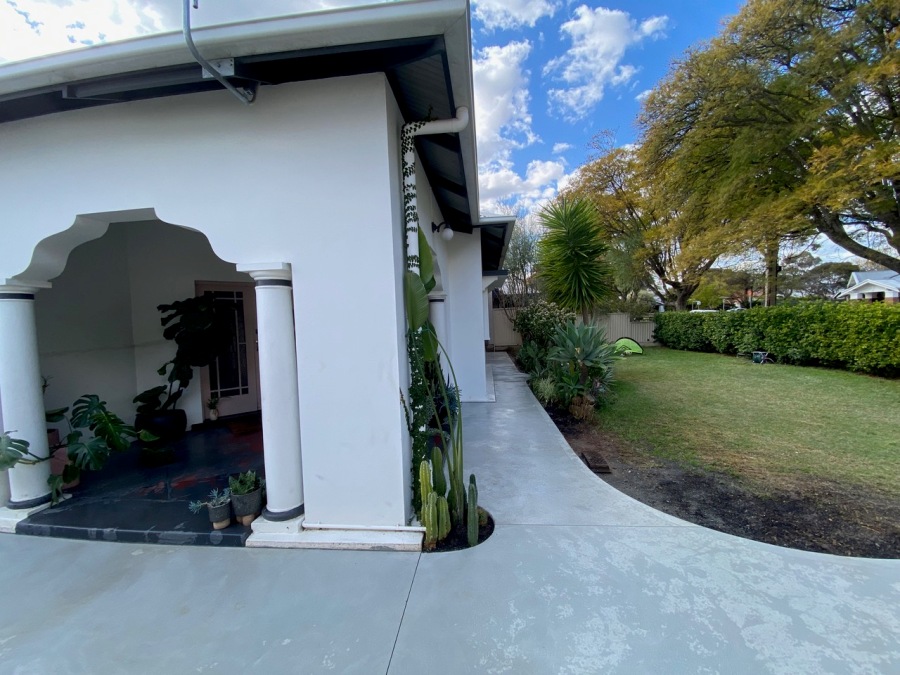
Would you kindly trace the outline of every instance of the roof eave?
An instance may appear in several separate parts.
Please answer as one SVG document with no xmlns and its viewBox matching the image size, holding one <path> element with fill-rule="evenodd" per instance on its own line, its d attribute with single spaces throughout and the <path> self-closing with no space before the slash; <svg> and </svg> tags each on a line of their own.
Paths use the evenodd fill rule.
<svg viewBox="0 0 900 675">
<path fill-rule="evenodd" d="M 462 16 L 467 16 L 467 0 L 399 0 L 395 2 L 334 10 L 322 10 L 297 15 L 239 22 L 195 29 L 192 35 L 206 59 L 237 57 L 327 46 L 360 44 L 380 40 L 388 40 L 442 34 L 454 28 Z M 86 79 L 193 63 L 180 30 L 75 50 L 63 53 L 0 65 L 0 97 Z"/>
</svg>

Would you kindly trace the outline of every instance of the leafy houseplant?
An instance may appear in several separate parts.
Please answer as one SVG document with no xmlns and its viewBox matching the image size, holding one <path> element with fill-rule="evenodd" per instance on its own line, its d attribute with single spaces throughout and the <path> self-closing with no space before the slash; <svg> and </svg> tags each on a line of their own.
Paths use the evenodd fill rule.
<svg viewBox="0 0 900 675">
<path fill-rule="evenodd" d="M 203 501 L 193 501 L 189 503 L 189 510 L 197 515 L 204 506 L 207 506 L 209 519 L 216 531 L 228 527 L 231 523 L 231 510 L 232 506 L 230 489 L 226 488 L 220 492 L 218 488 L 214 488 L 209 494 L 207 500 Z"/>
<path fill-rule="evenodd" d="M 138 404 L 135 428 L 148 430 L 165 442 L 183 435 L 188 420 L 184 411 L 175 408 L 193 377 L 193 368 L 207 366 L 226 350 L 229 344 L 228 322 L 234 310 L 230 303 L 215 299 L 211 293 L 193 297 L 167 305 L 160 305 L 156 308 L 162 313 L 161 324 L 164 328 L 163 338 L 175 341 L 177 347 L 175 356 L 160 367 L 156 373 L 167 378 L 167 384 L 153 387 L 137 395 L 133 401 Z"/>
<path fill-rule="evenodd" d="M 33 465 L 50 459 L 56 451 L 65 447 L 68 461 L 60 475 L 51 475 L 48 481 L 52 491 L 52 503 L 58 503 L 62 496 L 63 485 L 76 481 L 84 470 L 98 470 L 103 467 L 112 453 L 127 450 L 132 440 L 139 439 L 151 442 L 156 437 L 146 432 L 138 432 L 107 408 L 107 404 L 93 393 L 82 396 L 74 402 L 67 418 L 69 407 L 48 411 L 46 417 L 49 423 L 67 422 L 69 430 L 63 441 L 50 447 L 49 457 L 39 457 L 31 453 L 27 441 L 15 439 L 7 432 L 0 433 L 0 470 L 8 469 L 18 464 Z"/>
<path fill-rule="evenodd" d="M 229 485 L 235 517 L 244 525 L 248 525 L 261 513 L 262 503 L 262 492 L 265 480 L 259 478 L 254 470 L 249 471 L 235 475 L 229 477 Z"/>
</svg>

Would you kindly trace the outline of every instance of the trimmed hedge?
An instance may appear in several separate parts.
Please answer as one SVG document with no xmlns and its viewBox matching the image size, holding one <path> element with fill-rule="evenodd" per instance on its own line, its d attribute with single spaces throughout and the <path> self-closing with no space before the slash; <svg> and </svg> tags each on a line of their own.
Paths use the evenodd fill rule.
<svg viewBox="0 0 900 675">
<path fill-rule="evenodd" d="M 666 346 L 675 349 L 733 354 L 747 354 L 757 350 L 766 351 L 779 362 L 801 365 L 817 365 L 844 369 L 890 377 L 900 377 L 900 304 L 849 302 L 836 303 L 823 301 L 771 307 L 761 307 L 739 312 L 697 313 L 685 312 L 668 312 L 655 314 L 655 338 Z"/>
</svg>

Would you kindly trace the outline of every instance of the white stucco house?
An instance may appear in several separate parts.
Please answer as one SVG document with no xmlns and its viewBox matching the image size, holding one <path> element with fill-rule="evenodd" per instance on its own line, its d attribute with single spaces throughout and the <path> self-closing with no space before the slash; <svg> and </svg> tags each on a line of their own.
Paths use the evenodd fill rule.
<svg viewBox="0 0 900 675">
<path fill-rule="evenodd" d="M 245 361 L 223 414 L 261 409 L 269 510 L 255 524 L 250 544 L 278 546 L 415 546 L 422 537 L 411 524 L 409 440 L 399 394 L 409 382 L 403 297 L 404 231 L 400 142 L 403 124 L 421 120 L 451 120 L 416 137 L 418 216 L 436 257 L 438 283 L 431 295 L 432 319 L 454 363 L 463 400 L 487 399 L 484 349 L 490 293 L 502 277 L 501 265 L 512 227 L 511 219 L 479 217 L 469 21 L 467 0 L 403 0 L 356 8 L 314 12 L 192 31 L 196 47 L 252 104 L 245 103 L 202 69 L 179 31 L 0 66 L 0 429 L 15 430 L 38 453 L 47 453 L 44 406 L 66 405 L 85 391 L 99 392 L 126 420 L 133 412 L 132 396 L 160 381 L 154 370 L 173 352 L 162 336 L 156 306 L 212 289 L 244 299 Z M 13 468 L 0 478 L 0 521 L 9 524 L 48 504 L 47 463 Z M 191 424 L 204 420 L 204 396 L 213 391 L 208 377 L 195 377 L 183 404 Z M 52 378 L 45 402 L 40 376 Z"/>
<path fill-rule="evenodd" d="M 876 271 L 864 271 L 852 272 L 848 281 L 847 288 L 838 294 L 838 298 L 845 298 L 849 300 L 859 300 L 871 302 L 900 303 L 900 274 L 891 270 L 880 270 Z"/>
</svg>

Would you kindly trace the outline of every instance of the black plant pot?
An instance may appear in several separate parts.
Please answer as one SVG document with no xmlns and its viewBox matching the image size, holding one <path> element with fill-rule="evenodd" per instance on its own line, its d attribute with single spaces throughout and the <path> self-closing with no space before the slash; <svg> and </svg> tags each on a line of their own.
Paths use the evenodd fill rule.
<svg viewBox="0 0 900 675">
<path fill-rule="evenodd" d="M 213 528 L 217 530 L 227 528 L 231 523 L 231 515 L 232 503 L 228 501 L 226 504 L 219 506 L 212 506 L 208 505 L 208 511 L 209 519 L 213 526 Z"/>
<path fill-rule="evenodd" d="M 185 411 L 176 409 L 172 410 L 159 411 L 152 413 L 137 413 L 135 421 L 135 428 L 138 432 L 145 430 L 158 437 L 160 441 L 156 441 L 151 445 L 157 445 L 179 439 L 183 436 L 187 427 L 187 420 Z"/>
<path fill-rule="evenodd" d="M 260 513 L 262 506 L 262 489 L 258 488 L 250 493 L 241 495 L 232 493 L 231 498 L 235 517 L 244 524 L 248 524 L 252 521 L 254 517 Z M 243 521 L 247 518 L 247 522 Z"/>
</svg>

